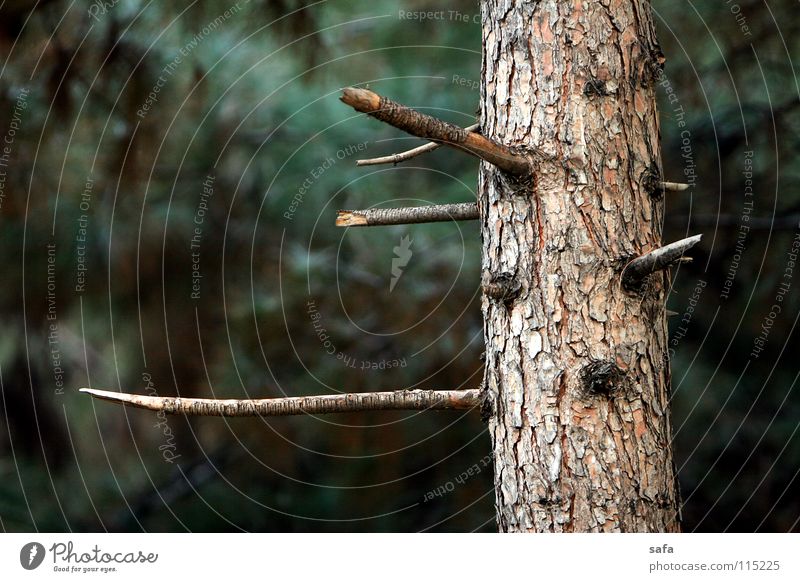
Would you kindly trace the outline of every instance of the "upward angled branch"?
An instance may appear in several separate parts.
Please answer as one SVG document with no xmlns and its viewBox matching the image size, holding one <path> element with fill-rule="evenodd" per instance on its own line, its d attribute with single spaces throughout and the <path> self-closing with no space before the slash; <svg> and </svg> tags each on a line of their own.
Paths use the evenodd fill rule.
<svg viewBox="0 0 800 582">
<path fill-rule="evenodd" d="M 233 399 L 212 399 L 148 396 L 84 388 L 79 391 L 100 399 L 168 414 L 182 414 L 190 416 L 214 416 L 235 417 L 274 416 L 384 410 L 470 409 L 479 405 L 479 389 L 457 390 L 404 390 L 389 392 L 371 392 L 247 400 Z"/>
<path fill-rule="evenodd" d="M 701 240 L 702 235 L 696 235 L 672 243 L 654 250 L 635 259 L 626 266 L 622 274 L 622 283 L 624 288 L 630 291 L 635 291 L 640 287 L 645 278 L 656 271 L 664 269 L 677 262 L 681 261 L 683 253 L 687 251 Z"/>
<path fill-rule="evenodd" d="M 406 151 L 386 156 L 376 158 L 356 160 L 356 166 L 364 166 L 386 164 L 396 164 L 434 150 L 441 147 L 442 143 L 431 142 Z M 474 124 L 463 129 L 470 132 L 479 131 L 480 124 Z"/>
<path fill-rule="evenodd" d="M 520 175 L 530 173 L 530 165 L 527 158 L 516 153 L 506 146 L 483 136 L 416 111 L 366 89 L 349 87 L 344 89 L 341 99 L 344 103 L 383 122 L 387 123 L 412 135 L 461 149 L 492 164 L 509 173 Z"/>
</svg>

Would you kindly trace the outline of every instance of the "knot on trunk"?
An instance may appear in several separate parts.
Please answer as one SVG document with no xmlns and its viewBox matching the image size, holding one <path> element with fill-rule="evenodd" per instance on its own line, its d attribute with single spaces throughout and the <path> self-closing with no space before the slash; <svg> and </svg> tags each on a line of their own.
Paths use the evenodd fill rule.
<svg viewBox="0 0 800 582">
<path fill-rule="evenodd" d="M 503 272 L 491 276 L 490 279 L 482 284 L 482 292 L 489 298 L 498 302 L 509 303 L 519 296 L 522 286 L 519 280 L 511 272 Z"/>
<path fill-rule="evenodd" d="M 496 411 L 496 396 L 487 388 L 489 387 L 485 385 L 481 391 L 480 400 L 480 410 L 481 420 L 486 424 L 493 417 Z"/>
<path fill-rule="evenodd" d="M 666 59 L 665 55 L 657 44 L 650 44 L 647 46 L 640 41 L 636 46 L 638 50 L 634 58 L 634 62 L 636 66 L 632 68 L 630 81 L 633 87 L 649 88 L 653 86 L 663 78 Z"/>
<path fill-rule="evenodd" d="M 588 97 L 597 96 L 608 96 L 610 93 L 606 85 L 605 81 L 595 78 L 591 78 L 585 83 L 583 91 L 584 95 Z"/>
<path fill-rule="evenodd" d="M 650 196 L 657 199 L 662 197 L 663 193 L 663 188 L 660 174 L 658 166 L 654 161 L 643 171 L 640 180 L 641 185 L 645 192 Z"/>
<path fill-rule="evenodd" d="M 616 363 L 609 360 L 596 360 L 584 366 L 581 371 L 580 376 L 581 382 L 585 392 L 588 394 L 608 397 L 620 391 L 625 375 L 623 371 Z"/>
</svg>

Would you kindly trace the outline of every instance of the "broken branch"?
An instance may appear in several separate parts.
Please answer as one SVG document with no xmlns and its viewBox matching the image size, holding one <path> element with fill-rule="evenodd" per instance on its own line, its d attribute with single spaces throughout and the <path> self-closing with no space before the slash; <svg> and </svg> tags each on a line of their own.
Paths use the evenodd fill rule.
<svg viewBox="0 0 800 582">
<path fill-rule="evenodd" d="M 442 143 L 430 142 L 421 146 L 402 152 L 377 158 L 356 160 L 356 166 L 364 166 L 386 164 L 396 164 L 434 150 L 442 146 Z M 464 131 L 473 132 L 480 128 L 480 124 L 475 124 L 464 128 Z"/>
<path fill-rule="evenodd" d="M 638 289 L 646 277 L 655 272 L 666 268 L 682 259 L 682 255 L 701 240 L 702 234 L 680 240 L 659 248 L 633 260 L 624 268 L 622 275 L 622 283 L 624 288 L 630 291 Z"/>
<path fill-rule="evenodd" d="M 336 226 L 344 227 L 357 226 L 373 226 L 426 223 L 434 222 L 474 220 L 478 218 L 478 208 L 475 202 L 426 206 L 359 210 L 342 210 L 337 213 Z"/>
<path fill-rule="evenodd" d="M 424 410 L 469 409 L 479 405 L 479 389 L 457 390 L 405 390 L 386 392 L 374 392 L 260 399 L 214 399 L 149 396 L 83 388 L 79 390 L 99 399 L 168 414 L 181 414 L 189 416 L 212 416 L 233 417 L 278 416 L 387 410 Z"/>
<path fill-rule="evenodd" d="M 684 183 L 668 182 L 665 181 L 660 183 L 661 188 L 665 191 L 671 191 L 675 192 L 684 191 L 689 188 L 689 184 Z"/>
<path fill-rule="evenodd" d="M 527 158 L 515 153 L 508 147 L 476 133 L 467 131 L 462 128 L 416 111 L 366 89 L 349 87 L 343 90 L 341 101 L 358 111 L 366 114 L 415 136 L 461 149 L 512 174 L 528 174 L 531 169 Z"/>
</svg>

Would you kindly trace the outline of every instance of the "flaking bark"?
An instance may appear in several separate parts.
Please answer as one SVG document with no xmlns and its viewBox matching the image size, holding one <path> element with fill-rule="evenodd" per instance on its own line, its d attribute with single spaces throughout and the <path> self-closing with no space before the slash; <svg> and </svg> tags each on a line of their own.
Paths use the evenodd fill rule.
<svg viewBox="0 0 800 582">
<path fill-rule="evenodd" d="M 668 399 L 670 384 L 663 272 L 653 274 L 644 295 L 634 297 L 622 289 L 620 272 L 627 258 L 660 246 L 664 197 L 653 197 L 641 183 L 655 170 L 662 176 L 654 78 L 663 61 L 655 37 L 649 3 L 642 0 L 595 2 L 488 0 L 482 2 L 483 59 L 481 112 L 483 134 L 514 149 L 544 153 L 534 159 L 533 179 L 523 184 L 511 182 L 492 165 L 481 163 L 479 191 L 485 279 L 511 275 L 522 288 L 509 302 L 483 296 L 486 352 L 486 402 L 493 445 L 498 523 L 500 531 L 678 531 L 678 499 L 672 459 Z"/>
</svg>

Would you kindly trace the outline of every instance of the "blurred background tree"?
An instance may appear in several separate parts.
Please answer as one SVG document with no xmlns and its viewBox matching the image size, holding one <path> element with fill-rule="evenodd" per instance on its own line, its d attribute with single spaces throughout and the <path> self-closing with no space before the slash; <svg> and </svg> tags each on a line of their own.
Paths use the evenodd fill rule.
<svg viewBox="0 0 800 582">
<path fill-rule="evenodd" d="M 478 300 L 480 243 L 475 223 L 342 230 L 333 226 L 336 209 L 468 201 L 475 196 L 477 162 L 440 150 L 395 167 L 355 168 L 355 159 L 397 152 L 420 143 L 378 122 L 366 122 L 338 102 L 339 87 L 367 83 L 381 93 L 457 124 L 473 124 L 479 97 L 480 31 L 477 3 L 447 6 L 429 0 L 332 2 L 258 1 L 72 3 L 54 0 L 39 3 L 7 2 L 0 7 L 0 140 L 0 252 L 6 266 L 0 293 L 0 406 L 0 524 L 4 530 L 215 531 L 493 531 L 493 479 L 484 461 L 491 447 L 476 413 L 386 413 L 246 420 L 164 418 L 98 403 L 76 393 L 83 386 L 180 396 L 259 397 L 419 387 L 474 388 L 481 380 L 482 325 Z M 800 512 L 797 365 L 791 363 L 799 308 L 795 279 L 773 321 L 768 316 L 786 272 L 800 217 L 797 166 L 800 95 L 793 65 L 800 29 L 792 3 L 653 3 L 667 65 L 660 92 L 665 179 L 695 184 L 687 193 L 668 193 L 665 241 L 704 232 L 694 263 L 674 272 L 671 324 L 675 450 L 683 492 L 686 531 L 796 531 Z M 391 260 L 403 237 L 410 237 L 412 257 L 392 289 Z M 767 318 L 770 332 L 758 358 L 750 356 Z M 751 164 L 753 197 L 744 192 Z M 429 20 L 410 16 L 419 10 L 435 13 Z"/>
</svg>

